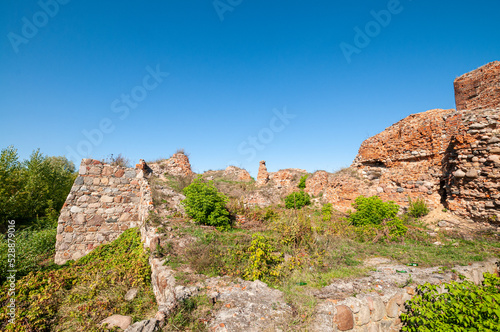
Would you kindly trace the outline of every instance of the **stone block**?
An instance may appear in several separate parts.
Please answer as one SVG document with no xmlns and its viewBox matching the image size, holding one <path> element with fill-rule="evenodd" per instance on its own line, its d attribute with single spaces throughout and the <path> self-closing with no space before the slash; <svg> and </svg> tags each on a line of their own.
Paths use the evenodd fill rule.
<svg viewBox="0 0 500 332">
<path fill-rule="evenodd" d="M 106 177 L 112 175 L 113 173 L 113 168 L 108 166 L 105 166 L 102 171 L 102 176 Z"/>
<path fill-rule="evenodd" d="M 335 323 L 336 321 L 338 330 L 343 331 L 351 330 L 354 326 L 354 320 L 352 311 L 346 306 L 344 305 L 340 305 L 336 307 Z"/>
<path fill-rule="evenodd" d="M 114 200 L 114 198 L 110 196 L 104 195 L 106 196 L 102 196 L 100 200 L 103 203 L 112 203 Z"/>
</svg>

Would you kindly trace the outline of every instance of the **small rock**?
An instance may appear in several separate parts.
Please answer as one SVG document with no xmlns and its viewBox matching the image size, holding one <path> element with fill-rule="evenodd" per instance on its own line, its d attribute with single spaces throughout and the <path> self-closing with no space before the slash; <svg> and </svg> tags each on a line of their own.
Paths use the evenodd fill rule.
<svg viewBox="0 0 500 332">
<path fill-rule="evenodd" d="M 466 173 L 460 170 L 458 170 L 454 172 L 454 176 L 458 178 L 462 178 L 465 177 L 466 174 L 464 174 Z"/>
<path fill-rule="evenodd" d="M 438 222 L 438 226 L 441 227 L 445 227 L 449 224 L 447 223 L 449 222 L 442 220 Z"/>
<path fill-rule="evenodd" d="M 478 172 L 474 169 L 469 170 L 466 174 L 466 177 L 471 178 L 477 178 L 478 176 Z"/>
<path fill-rule="evenodd" d="M 490 139 L 488 141 L 489 144 L 492 144 L 500 142 L 500 139 L 497 137 L 495 136 Z"/>
<path fill-rule="evenodd" d="M 138 290 L 137 288 L 132 288 L 125 294 L 124 299 L 127 301 L 131 301 L 137 296 Z"/>
<path fill-rule="evenodd" d="M 437 246 L 441 246 L 443 244 L 439 241 L 435 241 L 437 242 L 432 243 Z"/>
<path fill-rule="evenodd" d="M 149 320 L 145 320 L 135 323 L 127 328 L 124 332 L 156 332 L 160 330 L 158 322 L 156 319 L 151 319 Z"/>
<path fill-rule="evenodd" d="M 132 317 L 115 314 L 101 321 L 101 325 L 108 324 L 109 329 L 110 328 L 114 327 L 118 327 L 124 330 L 125 330 L 129 327 L 132 322 Z"/>
</svg>

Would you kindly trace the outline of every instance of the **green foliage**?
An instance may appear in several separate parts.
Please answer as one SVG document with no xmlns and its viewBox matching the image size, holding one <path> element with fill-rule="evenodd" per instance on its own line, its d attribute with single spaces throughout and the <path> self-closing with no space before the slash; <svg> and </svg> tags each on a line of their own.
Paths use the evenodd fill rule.
<svg viewBox="0 0 500 332">
<path fill-rule="evenodd" d="M 446 285 L 447 292 L 439 294 L 437 285 L 425 284 L 417 287 L 417 294 L 406 305 L 408 312 L 400 316 L 404 325 L 401 331 L 435 331 L 439 332 L 452 331 L 499 331 L 500 313 L 500 278 L 485 272 L 483 284 L 479 286 L 469 281 L 457 282 L 453 281 Z"/>
<path fill-rule="evenodd" d="M 45 261 L 51 258 L 55 251 L 56 231 L 55 227 L 49 227 L 39 230 L 30 228 L 21 230 L 15 232 L 15 258 L 16 264 L 15 271 L 17 269 L 16 278 L 20 278 L 30 272 L 40 270 L 43 266 Z M 0 240 L 0 283 L 3 283 L 8 275 L 8 239 L 2 237 Z"/>
<path fill-rule="evenodd" d="M 307 243 L 311 240 L 313 234 L 310 217 L 302 214 L 288 216 L 284 215 L 282 216 L 271 224 L 269 226 L 270 229 L 276 232 L 282 244 L 287 245 L 295 246 L 296 247 L 302 244 Z"/>
<path fill-rule="evenodd" d="M 64 157 L 48 157 L 41 154 L 39 150 L 35 150 L 27 161 L 19 161 L 17 151 L 12 145 L 0 151 L 0 228 L 8 221 L 13 219 L 17 221 L 30 220 L 49 215 L 56 215 L 63 205 L 75 178 L 74 165 Z"/>
<path fill-rule="evenodd" d="M 228 201 L 228 198 L 222 193 L 218 192 L 212 181 L 208 182 L 209 183 L 202 182 L 201 178 L 197 178 L 188 186 L 183 191 L 186 198 L 182 203 L 188 216 L 193 219 L 198 223 L 217 227 L 220 230 L 228 230 L 231 226 L 231 222 L 229 217 L 229 213 L 225 205 Z"/>
<path fill-rule="evenodd" d="M 303 189 L 302 190 L 306 188 L 306 181 L 309 175 L 310 174 L 305 174 L 307 175 L 302 176 L 299 182 L 298 187 L 299 189 Z"/>
<path fill-rule="evenodd" d="M 311 204 L 310 196 L 306 193 L 304 191 L 300 191 L 298 192 L 294 192 L 285 197 L 285 205 L 287 209 L 300 209 L 305 206 Z"/>
<path fill-rule="evenodd" d="M 330 203 L 328 203 L 323 205 L 321 213 L 322 215 L 322 219 L 323 221 L 327 221 L 331 220 L 333 209 L 333 205 Z"/>
<path fill-rule="evenodd" d="M 265 213 L 263 217 L 264 220 L 267 221 L 272 221 L 277 220 L 278 216 L 278 213 L 274 210 L 270 208 L 268 208 Z"/>
<path fill-rule="evenodd" d="M 281 253 L 275 253 L 275 248 L 272 244 L 271 240 L 263 235 L 255 232 L 252 237 L 252 241 L 250 246 L 248 249 L 249 256 L 248 265 L 244 277 L 249 280 L 260 280 L 266 282 L 271 282 L 280 277 L 280 265 L 283 260 Z"/>
<path fill-rule="evenodd" d="M 214 232 L 201 235 L 199 240 L 191 244 L 186 253 L 188 263 L 192 269 L 198 273 L 204 274 L 210 276 L 226 275 L 242 277 L 249 257 L 248 250 L 251 240 L 249 235 L 231 231 L 229 232 Z"/>
<path fill-rule="evenodd" d="M 419 197 L 416 201 L 412 201 L 410 197 L 408 197 L 409 203 L 408 214 L 416 218 L 422 217 L 428 214 L 429 213 L 429 209 L 424 199 Z"/>
<path fill-rule="evenodd" d="M 86 256 L 75 262 L 70 262 L 61 267 L 57 266 L 37 273 L 31 273 L 16 282 L 16 324 L 8 324 L 7 304 L 10 299 L 8 294 L 9 282 L 4 283 L 0 289 L 0 331 L 65 331 L 69 330 L 86 331 L 105 331 L 109 329 L 98 325 L 101 320 L 113 314 L 132 315 L 135 321 L 154 313 L 150 312 L 155 303 L 150 283 L 151 272 L 148 260 L 148 254 L 143 248 L 138 229 L 128 229 L 116 240 L 106 245 L 100 246 Z M 139 289 L 138 295 L 131 303 L 122 299 L 131 286 Z"/>
<path fill-rule="evenodd" d="M 358 196 L 352 205 L 356 210 L 356 212 L 350 214 L 348 218 L 354 226 L 373 225 L 380 225 L 384 219 L 394 219 L 399 210 L 399 206 L 392 201 L 384 202 L 377 196 L 368 197 Z"/>
</svg>

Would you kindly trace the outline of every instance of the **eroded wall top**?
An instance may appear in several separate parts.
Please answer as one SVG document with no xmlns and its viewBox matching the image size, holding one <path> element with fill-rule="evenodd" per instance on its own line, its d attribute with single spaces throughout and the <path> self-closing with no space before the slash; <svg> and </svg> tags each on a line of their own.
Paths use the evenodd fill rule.
<svg viewBox="0 0 500 332">
<path fill-rule="evenodd" d="M 458 77 L 454 82 L 456 106 L 457 110 L 469 110 L 481 108 L 483 109 L 500 107 L 500 61 L 494 61 L 483 66 L 475 70 Z"/>
</svg>

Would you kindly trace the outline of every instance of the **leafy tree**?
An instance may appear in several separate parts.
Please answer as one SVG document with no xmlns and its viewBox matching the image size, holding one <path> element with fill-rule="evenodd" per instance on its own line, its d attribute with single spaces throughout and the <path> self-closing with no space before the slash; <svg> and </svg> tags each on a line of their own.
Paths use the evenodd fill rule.
<svg viewBox="0 0 500 332">
<path fill-rule="evenodd" d="M 303 189 L 302 190 L 306 188 L 306 181 L 309 175 L 310 174 L 305 174 L 307 175 L 302 176 L 299 182 L 298 187 L 299 189 Z"/>
<path fill-rule="evenodd" d="M 62 207 L 76 176 L 74 164 L 63 157 L 46 157 L 39 150 L 35 150 L 27 160 L 20 162 L 17 151 L 12 145 L 0 151 L 0 228 L 5 225 L 5 221 L 13 219 L 19 221 L 28 220 L 48 216 L 52 217 L 56 216 Z"/>
<path fill-rule="evenodd" d="M 183 192 L 186 198 L 182 203 L 188 216 L 193 219 L 198 223 L 217 227 L 220 230 L 228 230 L 231 226 L 231 222 L 229 217 L 229 213 L 225 206 L 228 200 L 228 198 L 222 193 L 218 192 L 212 181 L 207 182 L 202 182 L 202 178 L 198 177 L 190 185 L 183 189 Z"/>
<path fill-rule="evenodd" d="M 18 198 L 19 190 L 22 184 L 22 180 L 21 175 L 22 167 L 18 157 L 17 150 L 13 146 L 9 146 L 1 151 L 0 156 L 0 227 L 7 219 L 12 219 L 16 216 L 16 212 L 20 209 L 18 202 Z"/>
</svg>

